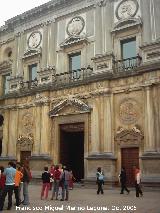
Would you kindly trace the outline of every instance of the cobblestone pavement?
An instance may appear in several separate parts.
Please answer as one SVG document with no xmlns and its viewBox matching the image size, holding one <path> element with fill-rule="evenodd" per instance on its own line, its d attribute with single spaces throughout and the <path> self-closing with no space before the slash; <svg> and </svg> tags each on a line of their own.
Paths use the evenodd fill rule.
<svg viewBox="0 0 160 213">
<path fill-rule="evenodd" d="M 51 191 L 49 192 L 49 196 L 48 200 L 40 200 L 40 196 L 41 186 L 39 185 L 29 185 L 30 201 L 30 206 L 25 206 L 21 205 L 17 211 L 15 205 L 10 212 L 6 210 L 5 211 L 7 203 L 7 198 L 3 212 L 17 213 L 30 212 L 39 212 L 43 213 L 56 212 L 63 213 L 68 212 L 81 213 L 89 213 L 93 212 L 106 213 L 118 213 L 122 212 L 129 213 L 135 212 L 136 213 L 160 213 L 160 191 L 150 191 L 144 190 L 144 196 L 139 198 L 135 198 L 135 191 L 136 190 L 132 189 L 129 195 L 125 194 L 121 195 L 118 188 L 105 190 L 103 195 L 99 194 L 98 196 L 96 193 L 96 189 L 86 188 L 85 187 L 81 188 L 75 188 L 74 190 L 70 190 L 69 201 L 62 201 L 50 200 L 51 195 Z M 60 208 L 57 211 L 56 208 Z M 24 210 L 27 209 L 29 210 Z"/>
</svg>

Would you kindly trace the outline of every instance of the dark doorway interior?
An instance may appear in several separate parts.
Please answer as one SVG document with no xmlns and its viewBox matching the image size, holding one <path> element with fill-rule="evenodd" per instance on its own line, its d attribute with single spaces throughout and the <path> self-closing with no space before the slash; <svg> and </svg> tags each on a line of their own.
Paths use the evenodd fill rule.
<svg viewBox="0 0 160 213">
<path fill-rule="evenodd" d="M 80 180 L 84 178 L 84 131 L 82 125 L 82 124 L 78 127 L 79 124 L 72 124 L 72 126 L 69 126 L 68 124 L 68 128 L 65 124 L 65 129 L 63 125 L 60 125 L 60 162 L 64 165 L 65 165 L 71 169 L 75 178 L 77 182 L 82 181 Z"/>
<path fill-rule="evenodd" d="M 20 162 L 23 164 L 25 164 L 23 163 L 31 157 L 31 151 L 21 151 L 20 154 Z"/>
<path fill-rule="evenodd" d="M 122 148 L 121 151 L 121 161 L 122 161 L 121 163 L 122 167 L 125 167 L 127 176 L 127 185 L 130 186 L 134 186 L 135 182 L 134 171 L 133 166 L 139 166 L 139 148 Z"/>
</svg>

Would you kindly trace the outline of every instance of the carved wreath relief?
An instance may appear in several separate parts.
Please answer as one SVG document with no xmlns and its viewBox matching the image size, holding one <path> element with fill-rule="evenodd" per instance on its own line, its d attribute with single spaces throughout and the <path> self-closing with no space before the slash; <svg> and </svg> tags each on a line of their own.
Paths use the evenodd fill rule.
<svg viewBox="0 0 160 213">
<path fill-rule="evenodd" d="M 41 32 L 39 31 L 34 31 L 36 32 L 32 32 L 29 37 L 28 40 L 28 47 L 31 48 L 36 48 L 41 44 L 42 36 Z"/>
<path fill-rule="evenodd" d="M 79 35 L 83 30 L 85 25 L 85 21 L 84 20 L 81 16 L 77 16 L 77 17 L 72 18 L 69 22 L 67 26 L 67 30 L 66 30 L 68 35 L 70 36 Z"/>
<path fill-rule="evenodd" d="M 125 0 L 121 1 L 117 7 L 116 11 L 116 15 L 117 19 L 122 20 L 120 19 L 125 19 L 130 17 L 134 17 L 136 14 L 138 10 L 139 5 L 138 4 L 137 0 Z"/>
<path fill-rule="evenodd" d="M 122 122 L 122 123 L 126 124 L 130 124 L 134 123 L 138 120 L 140 113 L 140 111 L 138 105 L 136 101 L 132 99 L 129 99 L 124 101 L 120 104 L 119 111 L 119 115 L 120 119 Z"/>
<path fill-rule="evenodd" d="M 33 126 L 33 115 L 30 113 L 26 113 L 28 114 L 25 114 L 22 118 L 23 131 L 26 135 L 32 132 Z"/>
</svg>

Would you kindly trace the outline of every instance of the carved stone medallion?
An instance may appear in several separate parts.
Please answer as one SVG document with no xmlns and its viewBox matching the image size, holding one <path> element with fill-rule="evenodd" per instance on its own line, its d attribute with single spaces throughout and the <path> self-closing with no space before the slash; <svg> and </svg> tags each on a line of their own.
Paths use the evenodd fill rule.
<svg viewBox="0 0 160 213">
<path fill-rule="evenodd" d="M 140 115 L 140 111 L 139 107 L 137 103 L 134 99 L 128 99 L 124 100 L 120 105 L 119 110 L 119 115 L 120 119 L 122 122 L 122 123 L 126 124 L 130 124 L 135 123 L 138 119 Z"/>
<path fill-rule="evenodd" d="M 69 22 L 67 26 L 67 29 L 66 30 L 68 35 L 71 36 L 78 35 L 83 31 L 85 24 L 85 23 L 84 19 L 80 16 L 75 16 L 77 17 L 72 18 Z"/>
<path fill-rule="evenodd" d="M 34 31 L 36 32 L 32 32 L 29 37 L 28 40 L 28 42 L 27 43 L 29 48 L 37 48 L 40 44 L 42 39 L 42 35 L 40 31 Z"/>
<path fill-rule="evenodd" d="M 32 132 L 33 128 L 33 115 L 31 113 L 27 113 L 23 115 L 22 119 L 23 131 L 26 135 Z"/>
<path fill-rule="evenodd" d="M 125 19 L 132 17 L 134 17 L 136 14 L 138 10 L 139 5 L 138 4 L 137 0 L 122 0 L 119 4 L 116 9 L 116 16 L 118 20 Z"/>
</svg>

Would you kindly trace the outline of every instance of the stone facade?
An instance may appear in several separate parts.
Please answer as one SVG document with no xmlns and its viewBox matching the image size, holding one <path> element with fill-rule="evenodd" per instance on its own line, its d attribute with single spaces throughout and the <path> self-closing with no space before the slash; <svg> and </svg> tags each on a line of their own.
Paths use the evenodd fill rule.
<svg viewBox="0 0 160 213">
<path fill-rule="evenodd" d="M 5 120 L 0 128 L 2 143 L 2 152 L 0 161 L 4 163 L 11 159 L 20 160 L 21 151 L 31 152 L 30 164 L 33 171 L 38 172 L 42 170 L 44 165 L 48 164 L 52 161 L 57 164 L 60 160 L 60 129 L 60 124 L 84 123 L 84 180 L 94 180 L 97 166 L 102 166 L 107 176 L 107 181 L 116 182 L 121 165 L 121 148 L 139 147 L 139 164 L 142 170 L 143 183 L 156 184 L 160 183 L 160 133 L 160 53 L 159 2 L 155 1 L 123 0 L 114 1 L 106 0 L 56 0 L 48 3 L 26 12 L 7 21 L 0 29 L 0 113 Z M 131 39 L 136 38 L 136 66 L 130 66 L 128 70 L 123 67 L 117 67 L 118 62 L 122 64 L 121 55 L 121 41 L 125 39 Z M 81 75 L 77 78 L 69 78 L 68 61 L 69 54 L 81 52 Z M 28 67 L 33 64 L 37 64 L 38 73 L 36 82 L 31 82 L 30 87 L 28 80 L 29 76 Z M 4 77 L 10 73 L 8 93 L 4 94 L 3 89 Z"/>
</svg>

